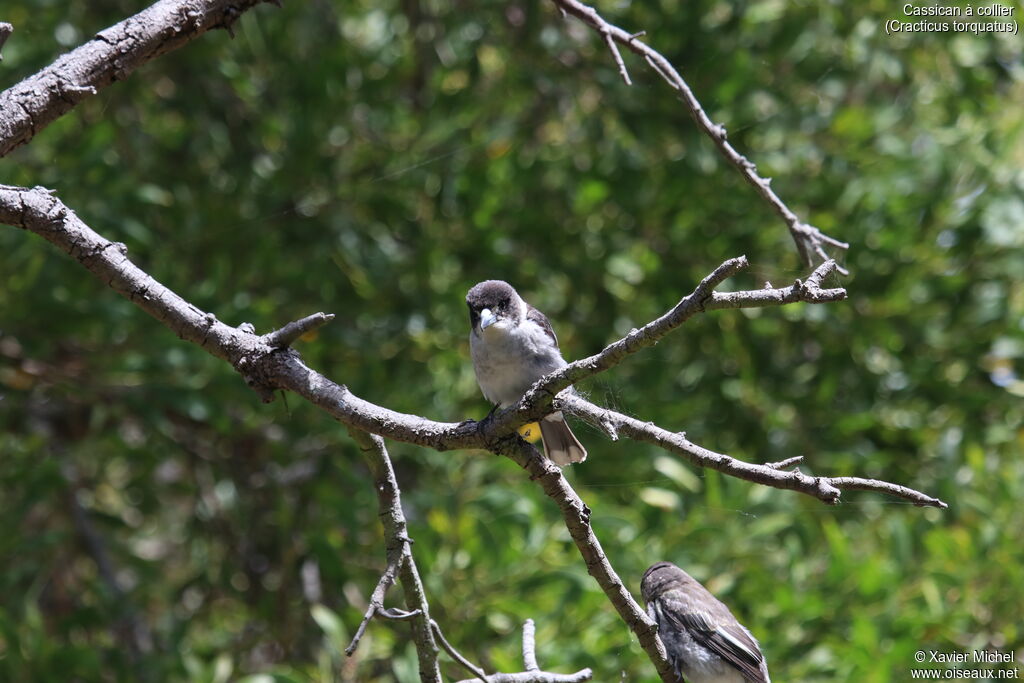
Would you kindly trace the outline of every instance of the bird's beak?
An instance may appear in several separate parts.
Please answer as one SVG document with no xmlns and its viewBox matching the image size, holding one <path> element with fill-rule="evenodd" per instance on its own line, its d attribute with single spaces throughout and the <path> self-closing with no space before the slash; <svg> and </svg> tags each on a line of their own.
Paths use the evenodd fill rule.
<svg viewBox="0 0 1024 683">
<path fill-rule="evenodd" d="M 480 326 L 481 330 L 485 329 L 499 320 L 496 315 L 488 308 L 481 309 L 480 318 Z"/>
</svg>

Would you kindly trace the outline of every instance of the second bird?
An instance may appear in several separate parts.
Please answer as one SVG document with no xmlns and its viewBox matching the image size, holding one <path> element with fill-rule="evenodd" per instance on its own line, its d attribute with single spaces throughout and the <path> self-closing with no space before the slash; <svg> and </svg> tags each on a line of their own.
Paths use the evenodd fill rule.
<svg viewBox="0 0 1024 683">
<path fill-rule="evenodd" d="M 487 280 L 472 287 L 466 297 L 471 323 L 470 346 L 477 381 L 485 397 L 500 408 L 515 404 L 532 385 L 543 376 L 566 365 L 558 346 L 557 338 L 546 316 L 521 298 L 512 286 L 501 280 Z M 585 461 L 587 453 L 565 421 L 561 412 L 554 412 L 539 421 L 546 456 L 560 466 Z"/>
<path fill-rule="evenodd" d="M 736 620 L 727 606 L 718 600 L 698 582 L 677 566 L 668 562 L 658 562 L 647 569 L 641 581 L 641 590 L 650 615 L 658 625 L 658 632 L 675 671 L 689 683 L 770 683 L 766 662 L 757 641 L 751 633 Z"/>
</svg>

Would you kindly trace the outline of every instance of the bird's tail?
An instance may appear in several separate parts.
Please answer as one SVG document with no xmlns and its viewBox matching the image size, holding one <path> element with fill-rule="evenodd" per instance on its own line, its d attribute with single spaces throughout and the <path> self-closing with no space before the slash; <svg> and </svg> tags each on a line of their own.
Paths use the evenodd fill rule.
<svg viewBox="0 0 1024 683">
<path fill-rule="evenodd" d="M 561 412 L 555 412 L 540 420 L 540 430 L 546 456 L 555 463 L 562 467 L 575 463 L 583 462 L 587 456 L 587 452 L 568 426 Z"/>
</svg>

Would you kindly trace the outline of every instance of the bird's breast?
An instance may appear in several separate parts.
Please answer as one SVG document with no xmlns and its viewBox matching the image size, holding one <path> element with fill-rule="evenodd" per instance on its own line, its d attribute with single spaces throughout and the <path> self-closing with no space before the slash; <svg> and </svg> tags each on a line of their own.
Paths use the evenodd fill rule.
<svg viewBox="0 0 1024 683">
<path fill-rule="evenodd" d="M 470 339 L 471 352 L 477 381 L 486 398 L 493 403 L 505 406 L 515 403 L 539 378 L 566 364 L 555 346 L 546 343 L 538 334 L 533 334 L 524 324 L 516 327 L 503 329 L 492 326 L 478 334 L 471 334 Z M 543 331 L 538 327 L 536 332 L 543 336 Z"/>
</svg>

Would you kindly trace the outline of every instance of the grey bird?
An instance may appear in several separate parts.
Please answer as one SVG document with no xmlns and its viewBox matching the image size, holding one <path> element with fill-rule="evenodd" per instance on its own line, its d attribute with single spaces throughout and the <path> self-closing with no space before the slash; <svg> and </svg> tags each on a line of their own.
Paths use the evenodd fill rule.
<svg viewBox="0 0 1024 683">
<path fill-rule="evenodd" d="M 503 408 L 517 403 L 526 391 L 540 378 L 566 365 L 559 349 L 556 336 L 546 316 L 521 298 L 512 286 L 501 280 L 488 280 L 471 287 L 466 298 L 471 322 L 470 345 L 476 379 L 485 397 L 497 407 Z M 587 452 L 570 429 L 561 412 L 553 412 L 539 421 L 545 456 L 560 466 L 583 462 L 587 456 Z"/>
<path fill-rule="evenodd" d="M 649 615 L 658 624 L 660 636 L 676 673 L 690 683 L 770 683 L 766 662 L 756 639 L 732 614 L 727 606 L 718 600 L 698 582 L 674 564 L 662 561 L 648 568 L 641 581 L 641 590 Z"/>
</svg>

